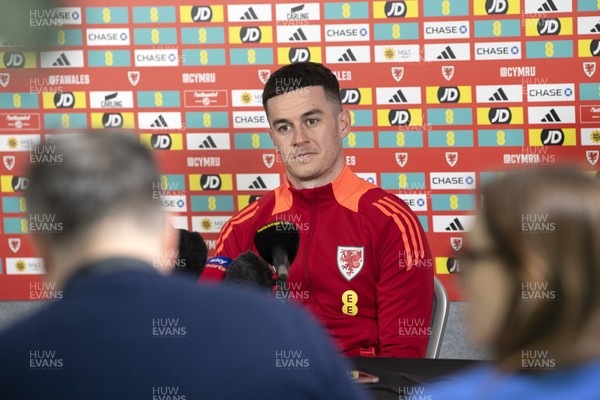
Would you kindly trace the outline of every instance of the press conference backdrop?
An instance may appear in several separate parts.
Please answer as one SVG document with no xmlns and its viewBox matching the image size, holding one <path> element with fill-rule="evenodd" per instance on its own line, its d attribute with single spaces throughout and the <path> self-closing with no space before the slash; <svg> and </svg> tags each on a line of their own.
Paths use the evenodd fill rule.
<svg viewBox="0 0 600 400">
<path fill-rule="evenodd" d="M 38 52 L 23 51 L 16 37 L 0 37 L 0 127 L 2 222 L 0 237 L 0 299 L 36 300 L 49 294 L 40 283 L 44 270 L 27 237 L 35 229 L 55 230 L 58 235 L 63 226 L 50 215 L 27 219 L 23 193 L 29 181 L 22 175 L 27 162 L 61 162 L 51 146 L 31 147 L 68 139 L 72 131 L 83 128 L 135 128 L 141 142 L 156 151 L 164 174 L 154 193 L 173 214 L 174 226 L 202 232 L 212 253 L 219 230 L 233 214 L 284 181 L 284 168 L 267 133 L 268 124 L 261 106 L 261 90 L 270 73 L 285 64 L 307 60 L 324 63 L 333 70 L 342 85 L 341 97 L 352 118 L 353 131 L 344 140 L 346 163 L 363 178 L 401 197 L 417 213 L 430 241 L 434 257 L 433 267 L 455 301 L 459 298 L 453 275 L 460 270 L 455 258 L 479 200 L 475 189 L 502 171 L 533 164 L 546 165 L 567 161 L 581 163 L 591 175 L 599 169 L 600 129 L 600 2 L 593 0 L 445 0 L 280 2 L 231 0 L 226 3 L 178 1 L 151 2 L 91 0 L 85 2 L 63 2 L 62 7 L 49 10 L 30 10 L 29 29 L 45 29 L 51 46 Z M 525 221 L 524 229 L 542 229 L 544 221 Z"/>
</svg>

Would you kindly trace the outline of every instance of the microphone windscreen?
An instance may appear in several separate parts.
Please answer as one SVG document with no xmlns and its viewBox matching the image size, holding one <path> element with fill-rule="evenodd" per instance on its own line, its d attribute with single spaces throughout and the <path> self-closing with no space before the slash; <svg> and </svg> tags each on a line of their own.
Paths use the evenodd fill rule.
<svg viewBox="0 0 600 400">
<path fill-rule="evenodd" d="M 270 291 L 273 285 L 273 272 L 268 264 L 261 258 L 252 252 L 248 251 L 235 258 L 228 268 L 224 281 L 227 284 L 232 284 L 266 289 Z"/>
<path fill-rule="evenodd" d="M 295 258 L 297 253 L 300 239 L 297 227 L 292 223 L 285 221 L 275 221 L 265 225 L 258 230 L 255 235 L 254 240 L 255 245 L 261 257 L 270 264 L 274 266 L 273 255 L 273 249 L 277 247 L 282 247 L 287 253 L 290 265 Z"/>
</svg>

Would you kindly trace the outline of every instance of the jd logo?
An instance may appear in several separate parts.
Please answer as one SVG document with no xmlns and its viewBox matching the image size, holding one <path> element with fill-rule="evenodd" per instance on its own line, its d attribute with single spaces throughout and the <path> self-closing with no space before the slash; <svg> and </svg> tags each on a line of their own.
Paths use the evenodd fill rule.
<svg viewBox="0 0 600 400">
<path fill-rule="evenodd" d="M 508 1 L 506 0 L 486 0 L 485 6 L 486 12 L 489 15 L 502 14 L 506 14 L 508 11 Z"/>
<path fill-rule="evenodd" d="M 207 22 L 212 20 L 212 11 L 211 7 L 207 6 L 193 6 L 191 10 L 191 16 L 193 21 L 196 22 Z"/>
<path fill-rule="evenodd" d="M 243 27 L 240 31 L 240 38 L 243 43 L 258 42 L 260 42 L 262 36 L 261 34 L 261 30 L 257 27 Z"/>
<path fill-rule="evenodd" d="M 406 125 L 410 124 L 411 116 L 410 112 L 407 110 L 390 110 L 389 115 L 388 113 L 388 118 L 390 125 L 395 126 L 402 125 Z"/>
<path fill-rule="evenodd" d="M 361 99 L 360 91 L 356 89 L 342 89 L 340 92 L 340 96 L 342 100 L 342 104 L 359 104 Z"/>
<path fill-rule="evenodd" d="M 151 145 L 153 149 L 156 149 L 167 150 L 171 148 L 172 141 L 170 135 L 166 134 L 153 134 L 151 138 Z"/>
<path fill-rule="evenodd" d="M 398 1 L 389 1 L 385 3 L 384 9 L 385 15 L 389 18 L 400 17 L 404 17 L 407 12 L 407 7 L 405 3 Z"/>
<path fill-rule="evenodd" d="M 491 108 L 488 113 L 488 117 L 491 124 L 506 124 L 511 122 L 512 116 L 511 110 L 508 108 Z"/>
<path fill-rule="evenodd" d="M 104 127 L 107 128 L 118 128 L 122 127 L 123 123 L 123 118 L 121 114 L 119 113 L 105 113 L 102 118 L 102 122 Z"/>
<path fill-rule="evenodd" d="M 458 87 L 440 87 L 437 92 L 437 96 L 440 103 L 457 103 L 460 99 L 460 92 Z"/>
<path fill-rule="evenodd" d="M 539 35 L 555 35 L 560 33 L 561 28 L 561 24 L 559 19 L 540 19 L 537 24 L 537 30 Z"/>
<path fill-rule="evenodd" d="M 54 96 L 54 103 L 57 109 L 58 108 L 72 108 L 74 105 L 75 101 L 75 97 L 72 93 L 68 92 L 60 93 L 62 92 L 57 92 Z"/>
<path fill-rule="evenodd" d="M 218 190 L 221 188 L 222 184 L 220 177 L 217 175 L 202 175 L 200 181 L 201 186 L 203 190 Z"/>
<path fill-rule="evenodd" d="M 310 59 L 310 52 L 308 48 L 290 48 L 288 56 L 291 63 L 304 62 L 309 61 Z"/>
<path fill-rule="evenodd" d="M 25 64 L 25 58 L 23 54 L 21 53 L 10 53 L 6 52 L 3 57 L 3 61 L 6 68 L 22 68 Z"/>
</svg>

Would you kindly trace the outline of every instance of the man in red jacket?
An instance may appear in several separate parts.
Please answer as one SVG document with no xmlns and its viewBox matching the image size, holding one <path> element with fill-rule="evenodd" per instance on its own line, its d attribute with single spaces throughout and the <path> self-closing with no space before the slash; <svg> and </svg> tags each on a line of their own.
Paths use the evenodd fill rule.
<svg viewBox="0 0 600 400">
<path fill-rule="evenodd" d="M 345 165 L 342 140 L 351 130 L 350 113 L 341 106 L 338 81 L 331 71 L 322 65 L 313 63 L 296 63 L 284 67 L 273 73 L 264 87 L 263 102 L 270 126 L 270 136 L 286 168 L 288 178 L 284 184 L 246 207 L 224 225 L 217 240 L 215 257 L 208 261 L 202 279 L 222 279 L 231 260 L 249 249 L 257 253 L 253 238 L 256 231 L 270 222 L 287 221 L 294 223 L 299 230 L 300 240 L 297 255 L 290 267 L 286 291 L 278 291 L 276 296 L 301 302 L 326 326 L 341 350 L 349 356 L 424 357 L 428 341 L 433 295 L 433 265 L 427 239 L 417 217 L 401 199 L 359 178 Z"/>
</svg>

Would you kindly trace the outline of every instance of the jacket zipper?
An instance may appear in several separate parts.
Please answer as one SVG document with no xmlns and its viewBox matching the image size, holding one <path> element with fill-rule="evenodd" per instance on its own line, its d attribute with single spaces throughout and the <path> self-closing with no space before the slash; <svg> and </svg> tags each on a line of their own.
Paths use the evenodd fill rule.
<svg viewBox="0 0 600 400">
<path fill-rule="evenodd" d="M 304 261 L 304 277 L 307 284 L 308 291 L 313 311 L 316 311 L 316 301 L 312 293 L 308 270 L 308 262 L 312 239 L 316 221 L 316 204 L 314 199 L 310 199 L 311 209 L 311 220 L 310 231 L 307 245 L 306 246 Z"/>
</svg>

